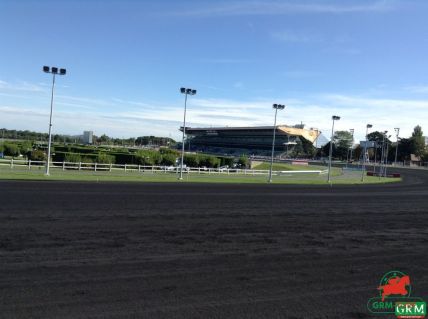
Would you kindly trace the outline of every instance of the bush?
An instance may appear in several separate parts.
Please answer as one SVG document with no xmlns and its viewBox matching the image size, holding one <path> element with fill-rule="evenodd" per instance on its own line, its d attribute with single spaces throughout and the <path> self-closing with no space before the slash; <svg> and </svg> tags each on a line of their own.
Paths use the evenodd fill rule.
<svg viewBox="0 0 428 319">
<path fill-rule="evenodd" d="M 220 160 L 220 166 L 225 166 L 232 167 L 234 162 L 234 159 L 230 157 L 222 157 L 218 159 Z"/>
<path fill-rule="evenodd" d="M 184 157 L 184 163 L 186 166 L 193 167 L 198 167 L 199 165 L 199 157 L 197 155 L 191 154 L 185 154 Z"/>
<path fill-rule="evenodd" d="M 109 155 L 105 153 L 99 153 L 97 157 L 97 163 L 102 164 L 111 164 L 115 163 L 115 157 L 113 155 Z"/>
<path fill-rule="evenodd" d="M 161 155 L 159 152 L 150 150 L 139 150 L 135 153 L 134 157 L 137 164 L 144 165 L 150 165 L 148 166 L 154 165 L 158 165 L 161 163 L 162 159 Z"/>
<path fill-rule="evenodd" d="M 168 154 L 162 154 L 162 159 L 161 164 L 166 166 L 175 165 L 176 163 L 177 155 L 169 153 L 170 154 L 166 153 Z"/>
<path fill-rule="evenodd" d="M 9 156 L 14 156 L 12 157 L 19 156 L 20 154 L 20 153 L 18 145 L 11 143 L 4 143 L 4 155 Z"/>
<path fill-rule="evenodd" d="M 245 156 L 241 156 L 238 161 L 239 168 L 240 167 L 245 168 L 249 166 L 249 161 L 248 157 Z"/>
<path fill-rule="evenodd" d="M 68 153 L 64 155 L 66 156 L 65 157 L 64 161 L 67 162 L 77 163 L 81 162 L 81 158 L 80 154 L 74 153 Z"/>
<path fill-rule="evenodd" d="M 92 158 L 90 157 L 83 157 L 81 160 L 82 163 L 85 163 L 81 165 L 83 166 L 81 167 L 93 167 L 93 162 L 94 162 Z"/>
<path fill-rule="evenodd" d="M 220 159 L 214 156 L 206 155 L 200 155 L 199 158 L 199 166 L 204 166 L 212 168 L 219 167 L 221 162 Z"/>
<path fill-rule="evenodd" d="M 47 155 L 41 150 L 33 150 L 33 151 L 29 153 L 29 159 L 33 161 L 46 161 L 47 157 Z"/>
<path fill-rule="evenodd" d="M 162 155 L 171 154 L 175 156 L 176 157 L 178 157 L 180 154 L 180 152 L 174 149 L 165 148 L 161 148 L 159 151 Z"/>
<path fill-rule="evenodd" d="M 32 150 L 32 143 L 28 141 L 24 141 L 23 143 L 19 145 L 19 149 L 21 154 L 27 154 L 31 152 Z"/>
</svg>

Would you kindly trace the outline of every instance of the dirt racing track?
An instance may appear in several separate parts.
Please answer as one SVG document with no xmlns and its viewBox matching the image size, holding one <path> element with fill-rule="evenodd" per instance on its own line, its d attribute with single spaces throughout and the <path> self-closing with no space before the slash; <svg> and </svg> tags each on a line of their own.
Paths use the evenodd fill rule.
<svg viewBox="0 0 428 319">
<path fill-rule="evenodd" d="M 267 185 L 171 184 L 147 184 L 35 182 L 0 181 L 0 318 L 372 318 L 366 307 L 368 299 L 379 295 L 377 288 L 382 275 L 391 270 L 401 270 L 409 275 L 412 285 L 412 295 L 428 300 L 428 171 L 403 170 L 404 182 L 399 184 L 339 187 Z"/>
</svg>

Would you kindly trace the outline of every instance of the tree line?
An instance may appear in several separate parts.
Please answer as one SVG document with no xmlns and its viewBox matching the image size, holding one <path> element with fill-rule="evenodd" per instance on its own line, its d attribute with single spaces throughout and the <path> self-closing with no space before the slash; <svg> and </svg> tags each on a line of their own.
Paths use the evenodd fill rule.
<svg viewBox="0 0 428 319">
<path fill-rule="evenodd" d="M 175 146 L 176 141 L 168 137 L 144 136 L 125 138 L 116 138 L 110 137 L 104 134 L 100 136 L 93 135 L 93 144 L 98 145 L 129 146 L 127 147 L 150 146 Z M 47 143 L 49 136 L 47 133 L 42 133 L 25 130 L 9 130 L 3 127 L 0 132 L 0 137 L 4 140 L 22 140 L 43 142 Z M 81 135 L 52 134 L 52 142 L 59 143 L 77 143 L 81 142 Z"/>
<path fill-rule="evenodd" d="M 428 161 L 428 150 L 425 144 L 425 140 L 421 126 L 417 125 L 414 129 L 411 136 L 407 138 L 399 138 L 397 152 L 397 143 L 393 143 L 390 138 L 391 136 L 378 131 L 373 132 L 367 135 L 367 140 L 375 147 L 368 147 L 368 153 L 369 159 L 380 158 L 382 144 L 385 143 L 385 149 L 388 149 L 387 158 L 390 162 L 395 161 L 395 157 L 397 153 L 397 161 L 402 162 L 411 160 L 411 155 L 414 155 L 422 161 Z M 348 131 L 336 131 L 333 138 L 333 148 L 332 153 L 334 158 L 344 160 L 348 159 L 353 160 L 360 160 L 364 151 L 363 146 L 359 145 L 353 148 L 354 143 L 352 134 Z M 322 147 L 320 155 L 325 157 L 329 155 L 330 142 Z M 352 148 L 352 159 L 350 151 Z"/>
</svg>

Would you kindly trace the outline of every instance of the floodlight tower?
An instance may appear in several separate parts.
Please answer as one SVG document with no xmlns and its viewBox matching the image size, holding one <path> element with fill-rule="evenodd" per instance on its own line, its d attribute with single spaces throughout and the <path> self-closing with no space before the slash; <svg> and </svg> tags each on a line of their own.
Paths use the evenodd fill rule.
<svg viewBox="0 0 428 319">
<path fill-rule="evenodd" d="M 379 170 L 379 180 L 381 176 L 382 176 L 384 168 L 383 165 L 384 160 L 385 146 L 385 142 L 386 136 L 388 132 L 389 131 L 385 130 L 382 135 L 383 135 L 381 151 L 380 167 Z"/>
<path fill-rule="evenodd" d="M 355 130 L 353 129 L 348 130 L 350 131 L 352 137 L 351 141 L 350 156 L 350 161 L 352 162 L 353 151 L 354 137 L 354 132 Z"/>
<path fill-rule="evenodd" d="M 351 144 L 349 148 L 347 150 L 346 167 L 347 168 L 350 161 L 352 162 L 352 151 L 354 136 L 354 129 L 349 129 L 349 131 L 351 134 Z"/>
<path fill-rule="evenodd" d="M 276 129 L 277 111 L 279 110 L 283 110 L 285 107 L 285 105 L 277 104 L 273 104 L 273 108 L 275 109 L 275 114 L 273 132 L 272 150 L 271 157 L 271 161 L 269 173 L 269 177 L 268 182 L 271 183 L 272 181 L 272 171 L 273 165 L 274 151 L 275 143 Z"/>
<path fill-rule="evenodd" d="M 395 157 L 394 166 L 397 166 L 398 149 L 399 139 L 399 134 L 400 128 L 394 128 L 394 129 L 396 133 L 396 148 Z"/>
<path fill-rule="evenodd" d="M 330 183 L 331 181 L 331 173 L 332 155 L 332 149 L 334 134 L 334 122 L 341 119 L 339 118 L 341 117 L 334 115 L 332 117 L 332 128 L 330 144 L 329 155 L 329 160 L 328 173 L 328 177 L 327 182 Z"/>
<path fill-rule="evenodd" d="M 387 173 L 388 157 L 388 152 L 389 146 L 387 142 L 386 144 L 385 160 L 384 173 L 384 177 L 387 177 Z M 387 139 L 391 138 L 391 135 L 389 135 L 388 137 L 387 135 Z"/>
<path fill-rule="evenodd" d="M 64 68 L 51 67 L 47 66 L 43 66 L 43 71 L 46 73 L 51 73 L 52 75 L 52 83 L 51 98 L 50 113 L 49 128 L 48 149 L 47 159 L 46 170 L 45 175 L 49 176 L 50 175 L 49 171 L 50 165 L 51 143 L 51 137 L 52 119 L 53 105 L 54 95 L 55 79 L 56 75 L 65 75 L 66 73 L 66 69 Z"/>
<path fill-rule="evenodd" d="M 182 134 L 182 150 L 181 154 L 180 173 L 179 180 L 183 180 L 183 173 L 184 153 L 184 141 L 185 137 L 186 121 L 187 100 L 187 95 L 194 95 L 198 92 L 194 89 L 186 88 L 183 87 L 179 89 L 182 94 L 185 94 L 184 113 L 183 127 Z"/>
<path fill-rule="evenodd" d="M 374 126 L 371 124 L 367 124 L 366 127 L 365 143 L 364 147 L 363 162 L 362 171 L 361 182 L 364 182 L 365 168 L 367 152 L 368 135 L 368 131 L 370 127 L 371 128 Z"/>
</svg>

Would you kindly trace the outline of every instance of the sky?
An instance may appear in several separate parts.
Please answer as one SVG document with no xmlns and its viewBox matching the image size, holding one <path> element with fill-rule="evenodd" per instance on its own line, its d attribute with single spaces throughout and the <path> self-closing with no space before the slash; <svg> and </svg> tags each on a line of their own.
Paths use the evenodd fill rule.
<svg viewBox="0 0 428 319">
<path fill-rule="evenodd" d="M 85 130 L 120 138 L 153 135 L 180 139 L 179 127 L 183 124 L 184 95 L 180 94 L 180 87 L 196 89 L 198 94 L 188 97 L 186 126 L 195 127 L 273 125 L 274 116 L 273 103 L 283 104 L 287 107 L 278 113 L 277 123 L 285 125 L 306 124 L 306 128 L 317 128 L 330 138 L 333 114 L 342 118 L 334 124 L 337 130 L 355 129 L 356 141 L 364 139 L 366 124 L 373 124 L 373 130 L 388 130 L 395 140 L 394 128 L 400 127 L 400 136 L 408 138 L 416 125 L 420 125 L 428 136 L 428 2 L 424 0 L 353 0 L 214 1 L 200 1 L 72 0 L 67 1 L 1 0 L 0 5 L 0 128 L 27 130 L 42 132 L 48 131 L 52 75 L 42 72 L 43 65 L 67 68 L 67 74 L 56 78 L 53 118 L 53 133 L 79 135 Z"/>
</svg>

